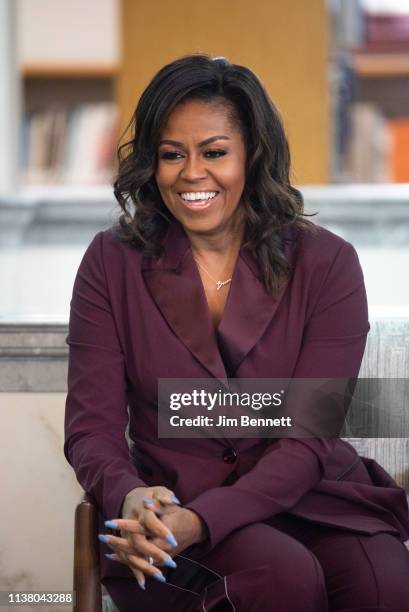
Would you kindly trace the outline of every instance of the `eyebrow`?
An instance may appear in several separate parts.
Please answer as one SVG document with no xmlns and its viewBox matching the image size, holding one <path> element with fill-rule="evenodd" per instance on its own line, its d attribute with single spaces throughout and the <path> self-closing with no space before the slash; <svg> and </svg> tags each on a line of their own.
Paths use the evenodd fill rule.
<svg viewBox="0 0 409 612">
<path fill-rule="evenodd" d="M 218 140 L 230 140 L 230 138 L 224 135 L 216 135 L 214 136 L 209 138 L 204 140 L 205 141 L 200 142 L 198 146 L 204 146 Z M 181 142 L 173 140 L 166 139 L 159 142 L 159 146 L 166 144 L 183 147 L 184 146 Z"/>
</svg>

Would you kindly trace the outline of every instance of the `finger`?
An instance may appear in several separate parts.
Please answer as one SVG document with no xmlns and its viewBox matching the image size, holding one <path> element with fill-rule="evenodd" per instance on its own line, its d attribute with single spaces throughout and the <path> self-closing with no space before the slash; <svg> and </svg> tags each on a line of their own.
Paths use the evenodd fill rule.
<svg viewBox="0 0 409 612">
<path fill-rule="evenodd" d="M 117 552 L 119 553 L 106 553 L 105 556 L 109 559 L 113 561 L 115 561 L 125 565 L 128 565 L 127 558 L 125 554 L 121 553 Z"/>
<path fill-rule="evenodd" d="M 171 545 L 167 541 L 162 538 L 155 538 L 153 539 L 148 541 L 151 543 L 155 546 L 166 552 L 168 554 L 173 558 L 180 552 L 178 543 L 175 548 L 175 546 Z"/>
<path fill-rule="evenodd" d="M 160 486 L 152 488 L 148 491 L 146 496 L 142 500 L 145 509 L 150 509 L 157 514 L 161 514 L 163 506 L 171 506 L 175 504 L 180 506 L 181 504 L 180 500 L 175 496 L 173 492 L 165 487 Z"/>
<path fill-rule="evenodd" d="M 160 547 L 151 540 L 140 534 L 128 534 L 127 539 L 130 546 L 129 552 L 137 553 L 141 556 L 146 557 L 153 557 L 154 561 L 157 563 L 166 565 L 170 567 L 176 567 L 172 559 L 168 553 L 168 549 L 163 547 L 162 541 L 158 538 L 155 538 L 161 543 Z M 114 549 L 114 542 L 112 542 L 110 547 Z M 168 544 L 169 548 L 170 550 L 171 548 Z"/>
<path fill-rule="evenodd" d="M 172 533 L 153 512 L 145 512 L 140 520 L 132 519 L 115 519 L 105 522 L 105 524 L 108 528 L 117 529 L 135 534 L 152 535 L 163 538 L 173 547 L 177 547 L 177 541 Z M 100 537 L 101 541 L 109 543 Z"/>
<path fill-rule="evenodd" d="M 111 560 L 114 561 L 124 564 L 126 563 L 115 553 L 105 553 L 105 557 L 106 557 Z"/>
<path fill-rule="evenodd" d="M 124 560 L 114 553 L 108 553 L 104 555 L 111 560 L 118 562 L 129 567 L 135 576 L 139 585 L 142 590 L 146 590 L 145 581 L 145 576 L 142 571 L 131 566 Z"/>
<path fill-rule="evenodd" d="M 150 557 L 155 563 L 161 566 L 165 566 L 173 568 L 178 567 L 168 552 L 161 547 L 157 545 L 150 540 L 148 540 L 140 536 L 133 536 L 138 539 L 134 546 L 134 550 L 138 552 L 139 555 L 148 558 Z"/>
<path fill-rule="evenodd" d="M 102 542 L 109 546 L 110 548 L 114 549 L 116 553 L 122 552 L 125 553 L 130 554 L 133 552 L 129 542 L 127 538 L 119 537 L 109 534 L 98 534 L 98 539 Z"/>
<path fill-rule="evenodd" d="M 171 490 L 164 488 L 159 488 L 158 486 L 158 490 L 155 490 L 152 495 L 152 498 L 158 500 L 161 504 L 166 505 L 170 505 L 174 504 L 181 505 L 180 501 Z"/>
<path fill-rule="evenodd" d="M 160 538 L 164 538 L 171 546 L 176 547 L 177 543 L 176 539 L 172 533 L 153 512 L 146 511 L 141 519 L 141 523 L 144 528 L 152 535 Z"/>
<path fill-rule="evenodd" d="M 111 560 L 117 560 L 122 563 L 129 566 L 136 576 L 137 572 L 139 575 L 144 573 L 149 576 L 163 582 L 165 578 L 160 570 L 144 558 L 138 557 L 134 555 L 127 555 L 124 560 L 119 557 L 119 555 L 105 555 L 110 558 L 115 557 Z"/>
<path fill-rule="evenodd" d="M 174 568 L 177 567 L 175 563 L 167 552 L 147 539 L 143 534 L 130 534 L 130 537 L 119 537 L 109 534 L 100 534 L 99 539 L 109 546 L 118 555 L 128 555 L 138 553 L 142 556 L 151 556 L 159 564 Z"/>
<path fill-rule="evenodd" d="M 139 521 L 135 519 L 112 519 L 114 520 L 105 521 L 104 523 L 107 528 L 126 531 L 132 533 L 146 535 L 146 531 Z"/>
<path fill-rule="evenodd" d="M 160 515 L 163 509 L 163 507 L 158 500 L 150 497 L 147 497 L 142 500 L 144 508 L 153 512 Z"/>
<path fill-rule="evenodd" d="M 132 555 L 128 555 L 127 557 L 129 565 L 133 570 L 137 571 L 141 571 L 147 576 L 153 578 L 158 581 L 162 582 L 166 581 L 165 577 L 159 569 L 153 565 L 149 563 L 146 559 Z"/>
<path fill-rule="evenodd" d="M 145 575 L 139 570 L 131 568 L 131 569 L 135 576 L 139 585 L 142 590 L 146 590 L 145 581 Z"/>
</svg>

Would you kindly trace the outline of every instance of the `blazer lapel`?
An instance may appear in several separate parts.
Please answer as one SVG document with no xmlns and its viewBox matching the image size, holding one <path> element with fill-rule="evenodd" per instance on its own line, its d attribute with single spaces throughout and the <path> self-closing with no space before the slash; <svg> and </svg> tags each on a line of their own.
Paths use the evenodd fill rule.
<svg viewBox="0 0 409 612">
<path fill-rule="evenodd" d="M 145 282 L 153 299 L 166 321 L 174 332 L 200 363 L 206 367 L 210 374 L 223 382 L 227 377 L 226 371 L 218 347 L 216 337 L 205 295 L 199 274 L 190 249 L 190 242 L 182 227 L 177 223 L 171 223 L 164 241 L 165 253 L 162 258 L 147 257 L 143 258 L 142 270 Z"/>
<path fill-rule="evenodd" d="M 287 287 L 287 282 L 282 286 L 276 298 L 267 292 L 262 282 L 256 260 L 248 249 L 242 247 L 239 254 L 233 276 L 228 298 L 218 330 L 220 350 L 224 358 L 229 364 L 229 369 L 232 374 L 237 370 L 240 364 L 264 333 L 275 314 Z M 291 241 L 284 242 L 284 250 L 291 266 L 292 260 Z"/>
<path fill-rule="evenodd" d="M 196 358 L 211 374 L 225 385 L 227 376 L 233 376 L 240 364 L 264 333 L 275 314 L 286 289 L 285 283 L 275 298 L 266 291 L 261 279 L 256 260 L 248 249 L 242 246 L 238 256 L 222 318 L 216 333 L 214 329 L 201 280 L 191 252 L 189 240 L 180 223 L 171 223 L 164 240 L 165 253 L 162 258 L 144 257 L 142 267 L 145 282 L 155 303 L 173 331 Z M 291 267 L 293 256 L 293 246 L 290 232 L 285 232 L 284 237 L 284 250 Z M 228 366 L 228 375 L 223 360 Z"/>
</svg>

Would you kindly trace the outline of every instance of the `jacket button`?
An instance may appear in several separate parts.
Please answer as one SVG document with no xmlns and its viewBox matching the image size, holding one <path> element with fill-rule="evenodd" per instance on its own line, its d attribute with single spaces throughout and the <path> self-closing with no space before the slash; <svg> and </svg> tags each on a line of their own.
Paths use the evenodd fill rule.
<svg viewBox="0 0 409 612">
<path fill-rule="evenodd" d="M 231 447 L 224 450 L 223 455 L 222 456 L 225 463 L 231 464 L 235 462 L 237 458 L 237 453 L 235 449 Z"/>
</svg>

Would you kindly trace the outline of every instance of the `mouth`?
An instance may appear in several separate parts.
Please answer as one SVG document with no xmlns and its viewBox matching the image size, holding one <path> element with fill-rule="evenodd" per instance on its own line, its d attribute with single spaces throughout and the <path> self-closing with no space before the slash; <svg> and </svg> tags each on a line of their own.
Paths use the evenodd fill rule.
<svg viewBox="0 0 409 612">
<path fill-rule="evenodd" d="M 178 195 L 180 200 L 186 208 L 193 210 L 201 210 L 210 206 L 219 195 L 219 191 L 210 191 L 206 192 L 179 192 Z"/>
</svg>

